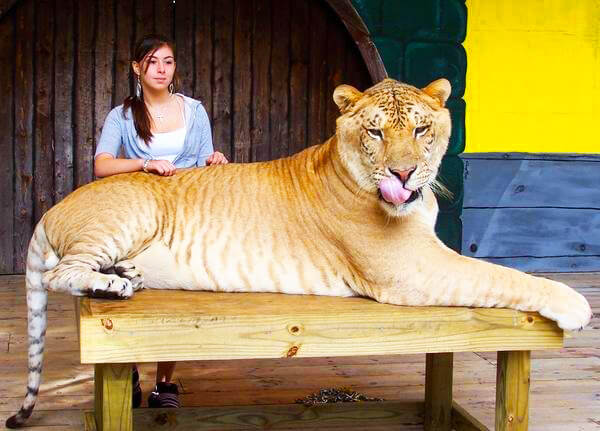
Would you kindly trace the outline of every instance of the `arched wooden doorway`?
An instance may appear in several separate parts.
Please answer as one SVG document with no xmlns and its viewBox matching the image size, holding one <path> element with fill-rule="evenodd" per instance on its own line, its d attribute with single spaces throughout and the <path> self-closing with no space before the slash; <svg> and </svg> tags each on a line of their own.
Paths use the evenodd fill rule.
<svg viewBox="0 0 600 431">
<path fill-rule="evenodd" d="M 238 163 L 282 157 L 323 141 L 333 133 L 338 112 L 332 100 L 333 88 L 347 82 L 362 90 L 384 76 L 385 70 L 362 22 L 348 0 L 153 0 L 17 0 L 5 2 L 0 11 L 0 56 L 6 66 L 0 70 L 0 85 L 4 92 L 0 112 L 4 127 L 0 133 L 0 169 L 2 173 L 0 219 L 6 220 L 0 229 L 0 273 L 23 272 L 25 251 L 34 225 L 44 212 L 75 188 L 93 179 L 93 155 L 105 116 L 113 106 L 120 104 L 131 88 L 128 76 L 132 47 L 138 37 L 151 31 L 172 35 L 178 46 L 178 66 L 182 76 L 183 92 L 202 100 L 212 120 L 214 147 Z"/>
</svg>

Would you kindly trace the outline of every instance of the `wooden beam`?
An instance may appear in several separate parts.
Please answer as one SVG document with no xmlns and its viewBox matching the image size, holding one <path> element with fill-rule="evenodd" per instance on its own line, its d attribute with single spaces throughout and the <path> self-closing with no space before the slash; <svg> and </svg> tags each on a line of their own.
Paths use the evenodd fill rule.
<svg viewBox="0 0 600 431">
<path fill-rule="evenodd" d="M 495 429 L 498 431 L 524 431 L 528 429 L 529 396 L 530 376 L 530 351 L 499 351 L 497 363 L 496 402 L 496 410 Z"/>
<path fill-rule="evenodd" d="M 94 380 L 95 386 L 95 417 L 96 429 L 99 431 L 133 431 L 132 410 L 132 368 L 131 364 L 96 364 Z"/>
<path fill-rule="evenodd" d="M 367 298 L 346 298 L 306 295 L 290 295 L 259 293 L 232 293 L 147 290 L 137 293 L 128 301 L 95 300 L 87 298 L 81 299 L 81 361 L 87 363 L 220 359 L 342 356 L 357 355 L 541 349 L 563 347 L 563 332 L 555 323 L 535 313 L 525 313 L 514 310 L 452 307 L 405 307 L 379 303 Z"/>
<path fill-rule="evenodd" d="M 489 431 L 489 429 L 457 403 L 453 401 L 452 406 L 452 426 L 454 430 L 459 431 Z"/>
<path fill-rule="evenodd" d="M 428 353 L 426 357 L 425 409 L 424 424 L 425 431 L 450 431 L 452 426 L 452 388 L 453 366 L 453 353 L 438 353 L 434 354 Z"/>
<path fill-rule="evenodd" d="M 351 36 L 357 45 L 361 53 L 367 67 L 370 75 L 374 83 L 378 82 L 388 77 L 384 64 L 365 24 L 360 16 L 352 4 L 350 0 L 326 0 L 329 5 L 341 19 Z"/>
<path fill-rule="evenodd" d="M 136 430 L 171 429 L 197 431 L 263 429 L 299 430 L 306 429 L 366 430 L 371 429 L 383 430 L 396 429 L 417 429 L 414 424 L 420 423 L 423 412 L 423 402 L 405 402 L 384 402 L 336 403 L 323 404 L 308 407 L 300 404 L 234 406 L 204 407 L 169 409 L 151 409 L 143 408 L 135 409 L 133 413 L 133 421 Z M 85 412 L 86 431 L 95 431 L 92 412 Z"/>
</svg>

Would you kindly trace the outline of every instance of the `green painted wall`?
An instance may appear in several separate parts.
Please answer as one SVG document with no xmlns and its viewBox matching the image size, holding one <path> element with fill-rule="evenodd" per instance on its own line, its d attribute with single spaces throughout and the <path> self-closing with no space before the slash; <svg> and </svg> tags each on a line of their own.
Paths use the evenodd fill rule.
<svg viewBox="0 0 600 431">
<path fill-rule="evenodd" d="M 452 87 L 452 94 L 447 104 L 452 114 L 453 130 L 448 152 L 444 159 L 439 178 L 455 196 L 450 200 L 440 199 L 440 212 L 436 229 L 439 236 L 447 245 L 460 252 L 462 237 L 462 225 L 461 220 L 463 193 L 463 161 L 457 156 L 465 149 L 465 103 L 463 99 L 466 79 L 466 54 L 462 44 L 465 40 L 467 25 L 467 10 L 464 0 L 353 0 L 353 4 L 366 24 L 381 56 L 390 77 L 416 86 L 421 87 L 438 78 L 444 77 L 450 80 Z"/>
</svg>

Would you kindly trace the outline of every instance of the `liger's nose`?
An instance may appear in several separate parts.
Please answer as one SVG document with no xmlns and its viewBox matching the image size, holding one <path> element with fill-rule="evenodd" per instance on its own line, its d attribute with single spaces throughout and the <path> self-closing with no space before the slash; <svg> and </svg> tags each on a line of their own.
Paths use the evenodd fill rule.
<svg viewBox="0 0 600 431">
<path fill-rule="evenodd" d="M 416 167 L 413 167 L 406 170 L 392 170 L 393 174 L 400 178 L 400 180 L 405 184 L 416 169 Z"/>
</svg>

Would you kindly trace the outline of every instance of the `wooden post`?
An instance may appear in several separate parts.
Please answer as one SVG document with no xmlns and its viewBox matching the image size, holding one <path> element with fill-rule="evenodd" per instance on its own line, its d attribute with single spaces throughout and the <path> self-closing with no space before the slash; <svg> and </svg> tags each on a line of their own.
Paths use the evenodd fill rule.
<svg viewBox="0 0 600 431">
<path fill-rule="evenodd" d="M 96 429 L 99 431 L 133 431 L 132 410 L 132 364 L 95 364 L 95 409 Z"/>
<path fill-rule="evenodd" d="M 453 366 L 453 353 L 436 353 L 426 355 L 426 372 L 425 395 L 425 410 L 424 427 L 425 431 L 450 431 L 452 424 L 452 388 Z"/>
<path fill-rule="evenodd" d="M 500 351 L 497 356 L 496 410 L 495 425 L 497 431 L 511 430 L 509 431 L 520 431 L 528 429 L 528 405 L 530 378 L 530 351 Z"/>
</svg>

